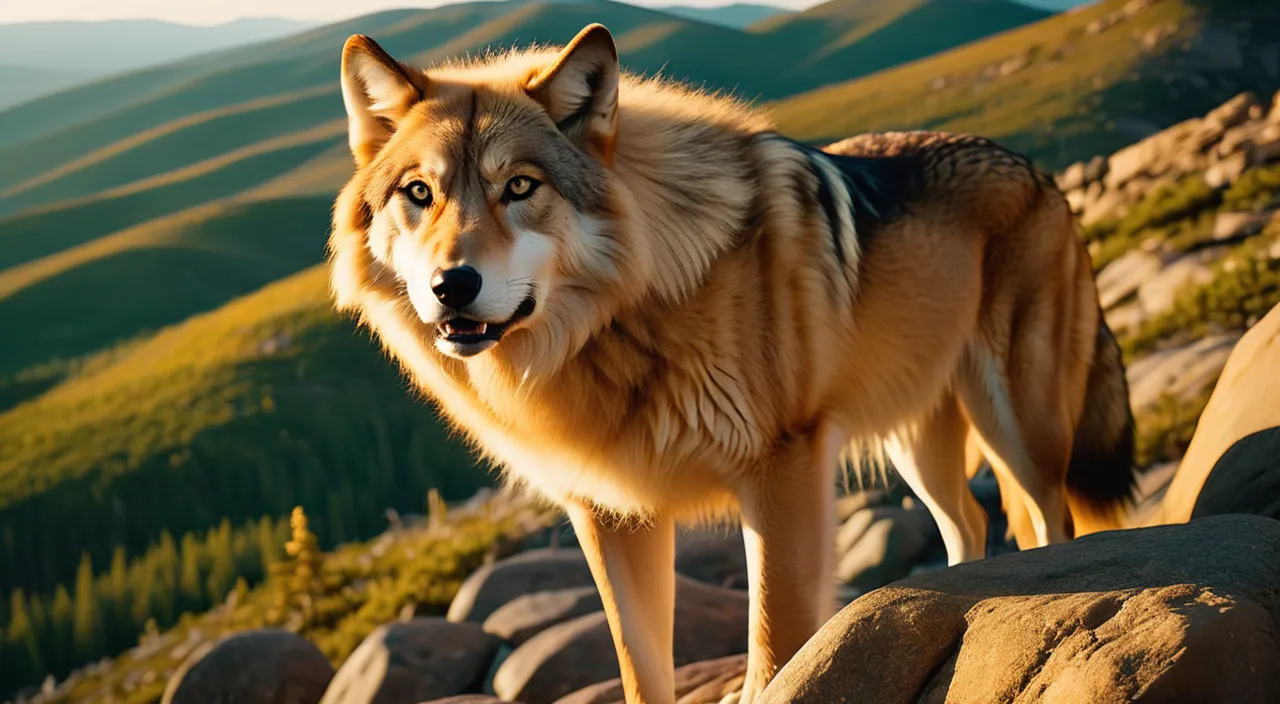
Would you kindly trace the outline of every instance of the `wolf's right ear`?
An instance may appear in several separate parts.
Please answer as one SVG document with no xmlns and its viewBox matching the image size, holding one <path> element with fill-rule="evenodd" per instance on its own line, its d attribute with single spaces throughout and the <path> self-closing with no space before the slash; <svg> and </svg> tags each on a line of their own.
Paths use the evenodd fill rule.
<svg viewBox="0 0 1280 704">
<path fill-rule="evenodd" d="M 422 98 L 421 89 L 411 76 L 410 69 L 394 59 L 373 40 L 363 35 L 352 35 L 345 43 L 342 56 L 341 79 L 342 95 L 348 118 L 350 147 L 358 167 L 362 167 L 373 159 L 395 130 L 396 124 L 413 105 Z"/>
</svg>

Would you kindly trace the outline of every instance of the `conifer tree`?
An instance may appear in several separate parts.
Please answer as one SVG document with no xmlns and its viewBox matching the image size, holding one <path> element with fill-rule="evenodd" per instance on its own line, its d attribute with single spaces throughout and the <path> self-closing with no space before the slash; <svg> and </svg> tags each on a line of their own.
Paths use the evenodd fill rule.
<svg viewBox="0 0 1280 704">
<path fill-rule="evenodd" d="M 5 644 L 2 657 L 5 664 L 5 684 L 10 687 L 37 681 L 44 672 L 37 632 L 30 613 L 25 595 L 22 589 L 16 589 L 11 594 L 8 625 L 4 638 Z"/>
<path fill-rule="evenodd" d="M 73 623 L 72 628 L 73 652 L 77 664 L 87 662 L 99 656 L 101 652 L 102 638 L 102 630 L 100 620 L 100 612 L 91 559 L 88 553 L 84 552 L 78 569 L 75 587 Z"/>
<path fill-rule="evenodd" d="M 183 535 L 181 543 L 180 558 L 181 564 L 178 581 L 178 612 L 200 611 L 204 604 L 205 586 L 202 578 L 200 546 L 192 534 L 188 533 Z"/>
<path fill-rule="evenodd" d="M 72 635 L 72 627 L 74 615 L 73 603 L 70 594 L 64 585 L 58 584 L 48 614 L 49 632 L 48 645 L 45 651 L 47 658 L 46 664 L 50 672 L 56 675 L 64 673 L 70 669 L 73 640 Z"/>
</svg>

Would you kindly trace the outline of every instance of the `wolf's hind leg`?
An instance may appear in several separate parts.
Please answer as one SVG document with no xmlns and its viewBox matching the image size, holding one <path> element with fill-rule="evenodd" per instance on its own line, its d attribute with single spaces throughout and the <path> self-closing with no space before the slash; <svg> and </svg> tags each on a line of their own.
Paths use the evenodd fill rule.
<svg viewBox="0 0 1280 704">
<path fill-rule="evenodd" d="M 1016 483 L 1022 489 L 1025 506 L 1038 547 L 1069 540 L 1065 495 L 1065 477 L 1070 456 L 1071 430 L 1056 374 L 1051 373 L 1053 360 L 1025 360 L 1018 394 L 1012 394 L 1005 366 L 996 356 L 982 349 L 971 354 L 957 379 L 957 391 L 995 472 Z"/>
<path fill-rule="evenodd" d="M 659 516 L 643 526 L 616 526 L 604 521 L 591 507 L 571 503 L 566 509 L 600 592 L 618 657 L 627 704 L 675 704 L 673 639 L 675 572 L 674 563 L 674 522 L 670 517 Z"/>
<path fill-rule="evenodd" d="M 834 425 L 823 423 L 815 432 L 787 443 L 759 475 L 744 477 L 738 489 L 749 578 L 750 608 L 748 665 L 739 704 L 750 704 L 794 654 L 833 613 L 836 607 L 834 589 L 835 475 L 839 454 L 847 439 Z"/>
<path fill-rule="evenodd" d="M 953 396 L 949 396 L 915 428 L 886 442 L 885 447 L 891 461 L 900 475 L 928 508 L 938 526 L 947 550 L 949 565 L 981 559 L 986 555 L 987 516 L 968 487 L 966 467 L 966 441 L 970 427 Z"/>
</svg>

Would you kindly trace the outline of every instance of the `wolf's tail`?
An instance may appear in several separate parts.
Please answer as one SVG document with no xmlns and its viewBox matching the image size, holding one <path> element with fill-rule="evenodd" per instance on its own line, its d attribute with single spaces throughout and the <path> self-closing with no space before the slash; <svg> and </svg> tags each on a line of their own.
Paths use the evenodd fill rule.
<svg viewBox="0 0 1280 704">
<path fill-rule="evenodd" d="M 1128 505 L 1133 499 L 1137 476 L 1134 460 L 1134 421 L 1130 405 L 1128 387 L 1120 347 L 1099 310 L 1094 358 L 1088 374 L 1084 405 L 1074 436 L 1074 445 L 1066 479 L 1067 497 L 1076 536 L 1124 527 Z"/>
</svg>

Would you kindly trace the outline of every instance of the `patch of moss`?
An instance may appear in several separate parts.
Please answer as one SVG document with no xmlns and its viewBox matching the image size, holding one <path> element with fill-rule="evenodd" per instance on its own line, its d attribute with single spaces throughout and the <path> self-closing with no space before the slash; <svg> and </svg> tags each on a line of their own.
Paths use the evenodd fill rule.
<svg viewBox="0 0 1280 704">
<path fill-rule="evenodd" d="M 1217 380 L 1193 396 L 1181 399 L 1170 394 L 1162 394 L 1153 408 L 1135 417 L 1136 430 L 1135 439 L 1135 460 L 1138 466 L 1143 467 L 1162 462 L 1178 460 L 1184 455 Z"/>
<path fill-rule="evenodd" d="M 1280 206 L 1280 164 L 1251 169 L 1242 174 L 1240 178 L 1225 191 L 1222 198 L 1223 209 L 1232 211 L 1261 210 L 1266 208 Z"/>
</svg>

